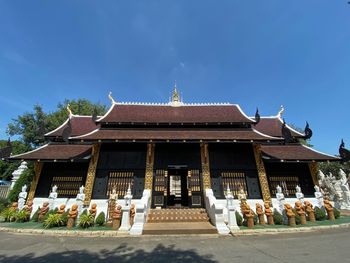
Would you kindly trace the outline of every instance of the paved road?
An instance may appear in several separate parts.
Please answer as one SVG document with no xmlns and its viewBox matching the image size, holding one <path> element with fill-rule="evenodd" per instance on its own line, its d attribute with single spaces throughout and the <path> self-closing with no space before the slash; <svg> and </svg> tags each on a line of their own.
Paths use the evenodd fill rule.
<svg viewBox="0 0 350 263">
<path fill-rule="evenodd" d="M 295 262 L 350 262 L 350 229 L 341 229 L 308 233 L 301 233 L 269 235 L 232 237 L 204 236 L 174 236 L 162 237 L 148 236 L 127 238 L 117 237 L 119 238 L 56 237 L 7 233 L 0 232 L 0 262 L 9 263 L 18 262 L 25 263 L 58 262 L 91 263 L 102 261 L 119 263 L 132 262 L 140 263 L 147 262 L 164 262 L 168 263 L 177 262 L 185 263 L 192 262 L 204 263 L 221 262 Z"/>
</svg>

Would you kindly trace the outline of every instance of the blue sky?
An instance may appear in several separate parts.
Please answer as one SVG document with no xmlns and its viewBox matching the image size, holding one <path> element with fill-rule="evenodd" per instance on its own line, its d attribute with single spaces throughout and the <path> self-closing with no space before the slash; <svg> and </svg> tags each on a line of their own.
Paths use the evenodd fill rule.
<svg viewBox="0 0 350 263">
<path fill-rule="evenodd" d="M 6 125 L 15 117 L 27 111 L 31 111 L 34 104 L 41 104 L 45 111 L 51 111 L 66 98 L 85 98 L 110 105 L 106 94 L 111 90 L 115 99 L 121 101 L 167 102 L 175 80 L 185 102 L 225 102 L 238 103 L 248 115 L 254 115 L 257 106 L 262 115 L 275 115 L 282 103 L 286 108 L 284 116 L 287 122 L 303 128 L 307 119 L 314 132 L 312 142 L 318 150 L 336 154 L 342 137 L 350 148 L 349 96 L 350 92 L 350 5 L 344 0 L 243 1 L 239 0 L 215 1 L 170 1 L 166 0 L 150 1 L 34 1 L 0 0 L 0 138 L 6 138 Z"/>
</svg>

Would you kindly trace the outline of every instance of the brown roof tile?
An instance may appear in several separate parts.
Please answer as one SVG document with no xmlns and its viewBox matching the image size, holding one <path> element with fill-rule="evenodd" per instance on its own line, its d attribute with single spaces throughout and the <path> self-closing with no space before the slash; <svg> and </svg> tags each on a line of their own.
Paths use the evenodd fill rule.
<svg viewBox="0 0 350 263">
<path fill-rule="evenodd" d="M 74 145 L 52 144 L 47 144 L 43 146 L 32 151 L 17 155 L 8 159 L 13 160 L 64 160 L 77 159 L 81 159 L 87 156 L 91 153 L 91 145 Z"/>
<path fill-rule="evenodd" d="M 313 149 L 303 145 L 264 145 L 260 147 L 263 153 L 275 159 L 289 161 L 293 160 L 306 161 L 313 161 L 311 160 L 320 161 L 335 160 L 339 160 L 339 158 L 323 153 L 317 151 Z"/>
<path fill-rule="evenodd" d="M 77 136 L 88 133 L 100 126 L 98 125 L 93 121 L 91 116 L 83 116 L 73 115 L 70 120 L 72 129 L 71 136 Z M 68 125 L 69 117 L 63 124 L 54 130 L 45 134 L 45 137 L 62 137 L 62 134 L 64 130 Z"/>
<path fill-rule="evenodd" d="M 108 111 L 106 115 L 99 119 L 97 122 L 112 123 L 128 123 L 132 122 L 137 123 L 204 123 L 219 123 L 217 122 L 226 123 L 253 123 L 254 121 L 244 114 L 238 105 L 199 105 L 187 106 L 185 105 L 177 107 L 173 107 L 168 105 L 143 105 L 113 104 L 112 108 Z"/>
<path fill-rule="evenodd" d="M 89 134 L 71 138 L 69 139 L 72 140 L 135 140 L 198 140 L 264 140 L 262 141 L 271 140 L 280 140 L 280 139 L 261 134 L 253 129 L 218 129 L 214 130 L 192 129 L 182 128 L 184 129 L 156 129 L 158 130 L 150 129 L 105 129 L 97 130 Z"/>
<path fill-rule="evenodd" d="M 260 122 L 254 126 L 257 130 L 265 134 L 276 137 L 282 137 L 282 130 L 283 120 L 278 117 L 261 117 Z M 301 133 L 293 129 L 287 125 L 293 137 L 302 137 L 305 136 Z"/>
</svg>

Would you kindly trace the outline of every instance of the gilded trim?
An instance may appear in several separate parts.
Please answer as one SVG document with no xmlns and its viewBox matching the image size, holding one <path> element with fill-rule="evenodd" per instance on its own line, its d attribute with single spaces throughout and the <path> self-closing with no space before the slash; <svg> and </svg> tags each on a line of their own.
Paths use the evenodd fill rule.
<svg viewBox="0 0 350 263">
<path fill-rule="evenodd" d="M 269 188 L 269 186 L 265 169 L 263 161 L 261 155 L 261 147 L 260 145 L 254 144 L 253 147 L 256 163 L 258 174 L 260 186 L 262 193 L 264 202 L 271 202 L 271 196 Z"/>
<path fill-rule="evenodd" d="M 202 169 L 203 185 L 204 189 L 211 189 L 210 171 L 209 160 L 208 144 L 204 143 L 203 143 L 200 145 L 201 149 L 201 159 Z"/>
<path fill-rule="evenodd" d="M 312 180 L 313 180 L 314 185 L 318 185 L 318 178 L 317 176 L 319 168 L 318 167 L 318 163 L 314 162 L 312 162 L 308 164 Z"/>
<path fill-rule="evenodd" d="M 145 182 L 145 189 L 148 189 L 152 191 L 153 179 L 153 173 L 154 159 L 154 155 L 155 145 L 150 143 L 150 144 L 147 145 L 147 152 L 146 163 Z"/>
<path fill-rule="evenodd" d="M 34 177 L 32 182 L 31 185 L 27 200 L 29 201 L 33 201 L 38 183 L 42 171 L 43 165 L 43 163 L 36 161 L 34 164 Z"/>
<path fill-rule="evenodd" d="M 92 153 L 91 158 L 89 164 L 86 181 L 85 184 L 85 199 L 84 204 L 85 206 L 89 206 L 92 196 L 93 187 L 96 173 L 96 169 L 99 157 L 100 149 L 100 144 L 95 144 L 92 148 Z"/>
</svg>

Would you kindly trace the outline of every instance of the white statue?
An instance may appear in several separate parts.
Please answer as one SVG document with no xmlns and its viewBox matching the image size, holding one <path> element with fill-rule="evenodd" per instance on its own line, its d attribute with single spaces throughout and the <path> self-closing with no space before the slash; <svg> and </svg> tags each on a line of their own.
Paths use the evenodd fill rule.
<svg viewBox="0 0 350 263">
<path fill-rule="evenodd" d="M 18 198 L 18 209 L 19 211 L 23 209 L 24 208 L 27 196 L 27 185 L 23 185 L 25 186 L 22 186 L 21 192 L 19 193 Z"/>
<path fill-rule="evenodd" d="M 118 195 L 116 191 L 116 189 L 117 188 L 113 187 L 112 192 L 109 197 L 109 200 L 111 201 L 114 200 L 117 204 L 118 199 Z"/>
<path fill-rule="evenodd" d="M 300 200 L 299 201 L 303 204 L 301 205 L 304 205 L 304 195 L 301 191 L 301 189 L 299 185 L 298 185 L 295 187 L 296 191 L 296 198 Z"/>
<path fill-rule="evenodd" d="M 315 185 L 314 187 L 315 191 L 314 194 L 318 202 L 318 207 L 321 208 L 324 206 L 323 200 L 324 201 L 323 195 L 320 190 L 319 186 Z"/>
<path fill-rule="evenodd" d="M 82 212 L 83 206 L 85 198 L 85 194 L 84 192 L 85 188 L 83 185 L 79 188 L 79 192 L 76 197 L 76 201 L 78 206 L 78 217 Z"/>
<path fill-rule="evenodd" d="M 278 185 L 277 184 L 276 191 L 277 191 L 276 194 L 276 198 L 278 202 L 278 205 L 280 213 L 283 213 L 285 200 L 284 194 L 282 192 L 282 188 Z"/>
<path fill-rule="evenodd" d="M 343 201 L 342 207 L 345 208 L 349 209 L 350 207 L 350 191 L 349 187 L 348 180 L 345 173 L 342 169 L 339 170 L 340 184 L 341 189 L 343 192 L 343 197 L 344 203 Z"/>
<path fill-rule="evenodd" d="M 128 207 L 132 206 L 131 205 L 131 201 L 133 196 L 132 196 L 131 192 L 131 188 L 130 183 L 129 183 L 127 192 L 125 196 L 124 197 L 125 201 L 125 205 Z"/>
<path fill-rule="evenodd" d="M 246 201 L 247 197 L 243 188 L 241 186 L 239 192 L 238 196 L 238 200 L 241 201 L 239 202 Z"/>
<path fill-rule="evenodd" d="M 227 207 L 232 207 L 233 205 L 233 200 L 234 198 L 232 193 L 229 187 L 229 184 L 227 184 L 226 198 L 227 200 Z"/>
<path fill-rule="evenodd" d="M 49 204 L 50 210 L 53 210 L 55 207 L 55 201 L 58 195 L 57 191 L 57 187 L 55 184 L 52 188 L 52 190 L 49 195 Z"/>
</svg>

